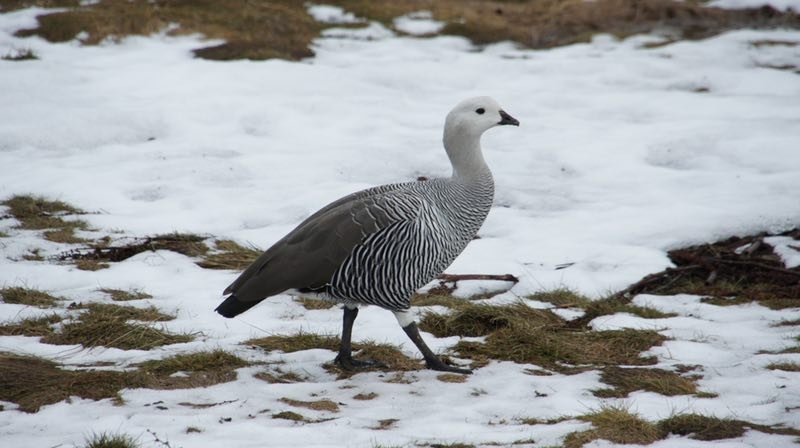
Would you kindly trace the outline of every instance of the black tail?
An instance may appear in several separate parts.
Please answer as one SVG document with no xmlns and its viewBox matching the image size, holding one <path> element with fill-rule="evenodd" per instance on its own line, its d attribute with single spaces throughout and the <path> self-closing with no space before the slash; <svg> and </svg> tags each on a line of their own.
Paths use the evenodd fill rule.
<svg viewBox="0 0 800 448">
<path fill-rule="evenodd" d="M 223 301 L 215 310 L 217 312 L 221 315 L 227 318 L 232 318 L 246 311 L 256 305 L 259 301 L 247 302 L 243 302 L 238 299 L 235 294 L 232 294 Z"/>
</svg>

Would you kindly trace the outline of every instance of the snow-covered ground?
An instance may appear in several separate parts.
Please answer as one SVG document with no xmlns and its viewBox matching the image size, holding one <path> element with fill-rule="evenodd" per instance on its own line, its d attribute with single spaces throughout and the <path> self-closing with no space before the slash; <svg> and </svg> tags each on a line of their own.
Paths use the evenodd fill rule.
<svg viewBox="0 0 800 448">
<path fill-rule="evenodd" d="M 64 201 L 95 214 L 83 216 L 95 229 L 135 236 L 181 231 L 212 235 L 267 247 L 314 210 L 349 192 L 373 185 L 450 174 L 440 141 L 444 115 L 464 97 L 493 95 L 522 126 L 490 130 L 483 138 L 484 153 L 498 183 L 495 205 L 479 236 L 447 272 L 513 274 L 522 279 L 505 297 L 565 286 L 597 298 L 668 266 L 667 249 L 745 233 L 791 229 L 800 223 L 800 31 L 736 31 L 707 40 L 649 47 L 658 37 L 639 36 L 620 41 L 600 35 L 590 43 L 543 51 L 521 50 L 509 42 L 476 49 L 466 39 L 398 37 L 377 23 L 363 29 L 330 28 L 313 44 L 317 56 L 307 61 L 214 62 L 191 58 L 191 49 L 204 45 L 198 37 L 134 37 L 95 47 L 12 37 L 15 30 L 35 25 L 36 8 L 0 15 L 0 54 L 28 47 L 41 59 L 19 62 L 0 60 L 0 198 L 30 193 Z M 144 446 L 160 446 L 146 430 L 175 446 L 386 446 L 419 443 L 501 443 L 533 439 L 538 447 L 556 444 L 565 434 L 588 426 L 577 421 L 531 426 L 517 423 L 520 418 L 584 414 L 604 403 L 589 392 L 602 386 L 596 371 L 572 376 L 529 376 L 524 365 L 498 362 L 477 370 L 465 383 L 442 383 L 429 371 L 415 373 L 413 384 L 386 383 L 377 372 L 338 381 L 320 367 L 334 355 L 325 350 L 265 355 L 237 344 L 247 338 L 299 330 L 336 334 L 341 326 L 339 310 L 307 310 L 288 299 L 272 299 L 233 321 L 212 312 L 235 272 L 202 270 L 188 258 L 171 252 L 144 253 L 94 273 L 48 262 L 20 261 L 21 255 L 38 246 L 46 256 L 69 247 L 45 242 L 34 232 L 11 230 L 12 220 L 2 220 L 0 229 L 12 236 L 0 239 L 0 286 L 27 285 L 74 300 L 106 300 L 96 288 L 141 289 L 155 296 L 149 302 L 178 315 L 166 328 L 204 333 L 199 341 L 148 352 L 43 345 L 27 337 L 0 337 L 0 350 L 49 356 L 69 365 L 99 360 L 131 363 L 179 352 L 222 346 L 250 359 L 282 360 L 311 379 L 307 382 L 271 385 L 252 377 L 258 366 L 241 369 L 237 381 L 203 389 L 167 391 L 125 390 L 124 406 L 78 399 L 45 407 L 36 414 L 20 413 L 8 402 L 0 415 L 0 441 L 7 447 L 80 445 L 87 434 L 108 431 L 137 435 Z M 640 297 L 635 299 L 680 316 L 656 321 L 621 315 L 599 319 L 596 328 L 645 327 L 660 329 L 673 340 L 654 350 L 662 365 L 704 364 L 703 389 L 720 394 L 717 398 L 670 397 L 638 392 L 623 401 L 650 420 L 689 410 L 761 423 L 800 427 L 800 374 L 763 368 L 773 360 L 800 360 L 799 355 L 757 355 L 791 345 L 797 327 L 770 327 L 770 323 L 800 317 L 800 309 L 773 311 L 754 305 L 721 308 L 700 303 L 698 297 Z M 281 397 L 303 400 L 312 396 L 342 403 L 333 420 L 308 425 L 272 419 L 262 410 L 285 410 Z M 390 313 L 373 307 L 362 310 L 353 337 L 392 343 L 418 356 Z M 795 446 L 791 437 L 748 432 L 744 438 L 708 443 L 677 437 L 655 443 L 657 447 Z M 435 32 L 438 25 L 416 14 L 395 23 L 410 34 Z M 0 322 L 42 312 L 3 303 Z M 456 340 L 426 337 L 435 351 L 446 351 Z M 227 403 L 199 410 L 181 406 L 181 402 Z M 374 430 L 379 419 L 398 419 L 391 430 Z M 353 22 L 327 8 L 326 21 Z M 379 394 L 373 401 L 353 400 L 359 392 Z M 162 400 L 166 411 L 149 405 Z"/>
</svg>

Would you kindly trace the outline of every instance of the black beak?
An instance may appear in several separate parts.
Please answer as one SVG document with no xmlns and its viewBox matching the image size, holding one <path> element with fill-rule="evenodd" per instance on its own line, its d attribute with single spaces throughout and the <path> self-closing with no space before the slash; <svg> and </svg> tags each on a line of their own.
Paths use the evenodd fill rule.
<svg viewBox="0 0 800 448">
<path fill-rule="evenodd" d="M 511 116 L 503 110 L 499 111 L 501 117 L 501 121 L 497 124 L 502 125 L 510 125 L 519 126 L 519 121 Z"/>
</svg>

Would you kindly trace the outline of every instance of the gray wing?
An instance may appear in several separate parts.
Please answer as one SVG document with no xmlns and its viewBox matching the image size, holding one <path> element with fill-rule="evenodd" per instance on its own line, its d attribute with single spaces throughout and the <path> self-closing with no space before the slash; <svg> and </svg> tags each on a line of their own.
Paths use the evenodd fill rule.
<svg viewBox="0 0 800 448">
<path fill-rule="evenodd" d="M 337 200 L 315 213 L 266 251 L 225 290 L 225 294 L 234 293 L 239 302 L 255 302 L 290 289 L 316 289 L 324 287 L 328 283 L 335 272 L 356 246 L 372 234 L 396 222 L 416 219 L 423 202 L 419 196 L 407 188 L 408 184 L 396 184 L 361 191 Z"/>
</svg>

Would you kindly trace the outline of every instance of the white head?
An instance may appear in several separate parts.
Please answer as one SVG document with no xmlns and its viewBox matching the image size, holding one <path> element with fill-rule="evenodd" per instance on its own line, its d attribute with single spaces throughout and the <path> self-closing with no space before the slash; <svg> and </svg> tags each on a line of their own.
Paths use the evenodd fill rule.
<svg viewBox="0 0 800 448">
<path fill-rule="evenodd" d="M 446 118 L 445 125 L 445 132 L 449 131 L 469 134 L 474 137 L 479 137 L 482 133 L 491 128 L 500 125 L 513 125 L 518 126 L 519 122 L 504 111 L 494 99 L 486 96 L 469 98 L 461 102 L 453 109 L 449 113 Z"/>
<path fill-rule="evenodd" d="M 487 130 L 499 125 L 511 125 L 518 126 L 519 122 L 504 111 L 496 101 L 489 97 L 483 96 L 464 100 L 448 113 L 445 121 L 444 134 L 444 145 L 454 169 L 454 174 L 458 176 L 484 169 L 488 170 L 482 156 L 480 146 L 480 137 Z"/>
</svg>

